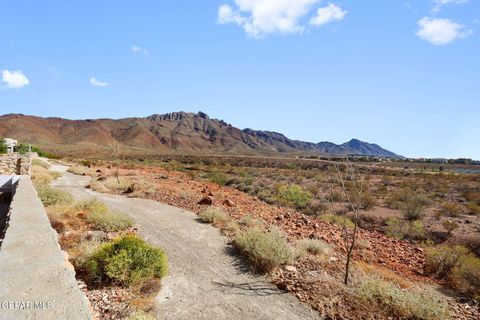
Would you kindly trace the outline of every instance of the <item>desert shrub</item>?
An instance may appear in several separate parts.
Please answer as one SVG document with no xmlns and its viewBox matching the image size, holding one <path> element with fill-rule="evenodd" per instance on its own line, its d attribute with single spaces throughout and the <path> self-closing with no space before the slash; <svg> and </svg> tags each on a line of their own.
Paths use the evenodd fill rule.
<svg viewBox="0 0 480 320">
<path fill-rule="evenodd" d="M 247 214 L 240 220 L 240 224 L 250 228 L 253 227 L 259 227 L 263 224 L 262 223 L 261 221 L 254 218 L 251 215 Z"/>
<path fill-rule="evenodd" d="M 86 272 L 91 281 L 101 283 L 119 283 L 125 286 L 140 284 L 155 278 L 162 278 L 167 274 L 168 268 L 168 264 L 166 255 L 162 249 L 149 245 L 141 238 L 131 235 L 126 235 L 111 242 L 106 243 L 102 245 L 89 257 L 85 261 L 82 266 Z"/>
<path fill-rule="evenodd" d="M 32 182 L 36 185 L 48 185 L 53 179 L 52 175 L 50 175 L 46 170 L 42 168 L 40 168 L 44 170 L 40 170 L 36 169 L 39 167 L 34 167 L 33 170 L 32 178 Z"/>
<path fill-rule="evenodd" d="M 467 255 L 462 257 L 458 260 L 456 265 L 451 269 L 450 279 L 454 287 L 455 288 L 462 293 L 472 297 L 478 301 L 480 301 L 480 258 L 471 253 Z"/>
<path fill-rule="evenodd" d="M 353 228 L 355 226 L 354 225 L 353 221 L 346 217 L 341 215 L 331 214 L 324 214 L 319 217 L 320 220 L 331 223 L 339 225 L 343 227 Z"/>
<path fill-rule="evenodd" d="M 398 239 L 422 240 L 425 239 L 426 232 L 425 231 L 422 222 L 418 220 L 414 221 L 405 221 L 393 218 L 387 220 L 386 234 L 391 237 Z"/>
<path fill-rule="evenodd" d="M 469 202 L 466 206 L 469 214 L 478 215 L 480 215 L 480 205 L 476 203 L 472 202 L 470 204 Z"/>
<path fill-rule="evenodd" d="M 311 199 L 308 203 L 307 207 L 303 210 L 302 209 L 302 213 L 315 216 L 318 216 L 326 212 L 327 208 L 328 208 L 327 204 L 323 201 L 318 199 Z"/>
<path fill-rule="evenodd" d="M 423 213 L 424 209 L 430 204 L 430 200 L 423 193 L 415 192 L 408 188 L 404 188 L 396 191 L 389 196 L 386 200 L 386 204 L 390 207 L 396 209 L 400 209 L 403 213 L 406 219 L 411 220 L 415 220 L 420 218 Z"/>
<path fill-rule="evenodd" d="M 95 191 L 102 193 L 106 193 L 110 190 L 102 183 L 104 182 L 97 180 L 92 180 L 88 186 L 90 188 Z"/>
<path fill-rule="evenodd" d="M 40 159 L 36 158 L 34 159 L 32 159 L 32 166 L 38 166 L 42 167 L 46 169 L 48 169 L 52 166 L 51 165 L 44 161 Z"/>
<path fill-rule="evenodd" d="M 463 193 L 463 197 L 464 197 L 466 201 L 472 202 L 480 204 L 480 192 L 478 191 L 467 191 Z"/>
<path fill-rule="evenodd" d="M 480 299 L 480 259 L 476 255 L 466 248 L 459 245 L 453 246 L 442 246 L 426 250 L 425 272 L 433 275 L 438 278 L 447 279 L 450 285 L 459 292 L 478 300 Z"/>
<path fill-rule="evenodd" d="M 220 209 L 216 208 L 207 208 L 207 209 L 203 211 L 199 214 L 200 218 L 203 222 L 215 224 L 222 224 L 227 222 L 228 218 L 226 214 Z"/>
<path fill-rule="evenodd" d="M 108 177 L 104 182 L 103 180 L 103 184 L 106 188 L 115 193 L 125 193 L 134 182 L 133 180 L 129 178 L 119 177 L 118 179 L 115 177 Z"/>
<path fill-rule="evenodd" d="M 67 205 L 73 203 L 73 199 L 72 195 L 64 191 L 57 189 L 51 187 L 47 185 L 37 185 L 36 187 L 38 195 L 44 206 L 61 205 Z"/>
<path fill-rule="evenodd" d="M 450 235 L 451 235 L 453 231 L 457 229 L 459 226 L 456 222 L 448 220 L 446 220 L 442 222 L 442 225 L 447 232 L 449 236 Z"/>
<path fill-rule="evenodd" d="M 156 320 L 157 318 L 150 314 L 143 311 L 134 311 L 125 319 L 128 320 Z"/>
<path fill-rule="evenodd" d="M 441 246 L 430 248 L 425 249 L 425 262 L 424 269 L 427 274 L 431 274 L 438 278 L 444 279 L 448 277 L 452 270 L 459 262 L 462 258 L 469 254 L 469 250 L 465 247 L 458 245 L 453 246 Z"/>
<path fill-rule="evenodd" d="M 120 231 L 129 228 L 133 225 L 134 221 L 131 217 L 123 213 L 109 211 L 105 212 L 96 211 L 92 211 L 88 216 L 88 220 L 95 225 L 95 229 L 104 231 L 109 232 Z"/>
<path fill-rule="evenodd" d="M 84 200 L 76 204 L 75 207 L 78 211 L 90 213 L 93 212 L 104 213 L 108 213 L 109 209 L 107 205 L 101 201 L 97 199 L 90 199 L 88 200 Z"/>
<path fill-rule="evenodd" d="M 386 308 L 391 313 L 402 318 L 411 319 L 440 320 L 449 319 L 450 317 L 447 307 L 447 303 L 435 292 L 427 290 L 402 289 L 390 282 L 381 279 L 377 277 L 368 277 L 362 281 L 358 289 L 358 295 L 367 301 L 376 303 Z"/>
<path fill-rule="evenodd" d="M 311 193 L 305 190 L 299 185 L 291 184 L 293 185 L 280 185 L 277 189 L 277 198 L 283 205 L 292 206 L 298 209 L 305 209 L 312 197 Z"/>
<path fill-rule="evenodd" d="M 327 255 L 330 251 L 331 249 L 329 245 L 325 242 L 321 240 L 311 239 L 303 239 L 295 243 L 295 253 L 297 257 L 301 257 L 306 255 L 307 254 L 321 255 L 319 254 Z"/>
<path fill-rule="evenodd" d="M 451 217 L 459 217 L 463 212 L 463 207 L 458 204 L 450 201 L 446 201 L 441 204 L 441 211 L 445 214 Z"/>
<path fill-rule="evenodd" d="M 93 240 L 85 240 L 81 242 L 80 243 L 77 248 L 77 252 L 75 256 L 72 259 L 75 266 L 83 266 L 86 262 L 98 249 L 102 244 L 101 240 L 95 239 L 91 239 Z"/>
<path fill-rule="evenodd" d="M 235 240 L 235 244 L 236 248 L 246 255 L 252 264 L 255 270 L 263 272 L 268 272 L 280 266 L 291 262 L 294 256 L 286 240 L 278 229 L 272 229 L 269 233 L 255 228 L 253 228 L 238 236 Z"/>
<path fill-rule="evenodd" d="M 88 169 L 87 167 L 78 165 L 73 165 L 75 166 L 70 167 L 67 171 L 73 174 L 78 175 L 86 175 L 88 171 Z"/>
<path fill-rule="evenodd" d="M 229 179 L 229 176 L 221 172 L 215 171 L 213 172 L 208 172 L 203 175 L 203 178 L 205 178 L 219 185 L 226 185 Z"/>
</svg>

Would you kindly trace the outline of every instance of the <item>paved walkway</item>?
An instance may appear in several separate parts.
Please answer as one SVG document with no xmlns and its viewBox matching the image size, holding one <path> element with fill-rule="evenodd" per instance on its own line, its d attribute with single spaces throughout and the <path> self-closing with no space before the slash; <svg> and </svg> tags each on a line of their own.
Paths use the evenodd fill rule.
<svg viewBox="0 0 480 320">
<path fill-rule="evenodd" d="M 139 232 L 147 241 L 163 248 L 167 251 L 170 267 L 169 276 L 164 279 L 162 291 L 156 298 L 156 309 L 159 316 L 167 319 L 226 319 L 230 320 L 271 319 L 281 320 L 310 319 L 319 319 L 318 314 L 302 304 L 294 296 L 280 291 L 262 277 L 251 274 L 239 258 L 231 252 L 231 248 L 226 245 L 226 238 L 214 227 L 199 222 L 195 214 L 184 210 L 149 200 L 128 198 L 120 196 L 97 193 L 84 187 L 89 181 L 89 177 L 74 175 L 66 172 L 66 166 L 52 166 L 52 170 L 64 172 L 64 176 L 53 182 L 54 186 L 69 192 L 77 199 L 83 199 L 95 197 L 106 203 L 113 209 L 127 213 L 135 219 Z"/>
</svg>

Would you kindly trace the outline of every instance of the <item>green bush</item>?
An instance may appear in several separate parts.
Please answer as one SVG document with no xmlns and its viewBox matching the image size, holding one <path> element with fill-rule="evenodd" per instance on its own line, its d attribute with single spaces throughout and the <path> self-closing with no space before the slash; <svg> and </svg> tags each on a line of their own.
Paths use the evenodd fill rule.
<svg viewBox="0 0 480 320">
<path fill-rule="evenodd" d="M 293 184 L 287 186 L 282 184 L 277 190 L 277 196 L 279 201 L 283 204 L 288 206 L 292 206 L 298 209 L 305 209 L 312 198 L 312 194 L 304 189 L 298 185 Z"/>
<path fill-rule="evenodd" d="M 387 220 L 386 234 L 391 237 L 398 239 L 422 240 L 425 239 L 426 233 L 423 224 L 420 220 L 412 221 L 406 221 L 400 220 L 396 218 L 392 218 Z"/>
<path fill-rule="evenodd" d="M 134 221 L 131 217 L 123 213 L 114 212 L 110 211 L 106 212 L 92 211 L 88 216 L 88 220 L 95 225 L 95 229 L 110 232 L 125 230 L 129 228 L 133 225 Z"/>
<path fill-rule="evenodd" d="M 450 275 L 452 269 L 456 266 L 460 259 L 469 254 L 469 250 L 463 246 L 458 245 L 454 246 L 440 246 L 432 248 L 427 248 L 425 251 L 425 262 L 424 269 L 427 274 L 431 274 L 438 278 L 445 279 Z"/>
<path fill-rule="evenodd" d="M 386 308 L 390 313 L 405 319 L 438 320 L 442 320 L 449 319 L 448 305 L 436 292 L 425 290 L 402 289 L 393 283 L 374 277 L 362 281 L 358 289 L 358 295 L 369 303 L 374 302 Z"/>
<path fill-rule="evenodd" d="M 442 212 L 447 215 L 451 217 L 459 217 L 463 212 L 463 208 L 459 204 L 449 201 L 445 201 L 447 202 L 442 203 L 441 208 Z"/>
<path fill-rule="evenodd" d="M 36 187 L 38 195 L 42 202 L 44 206 L 61 205 L 67 205 L 73 203 L 73 199 L 72 195 L 64 191 L 53 188 L 47 185 L 37 185 Z"/>
<path fill-rule="evenodd" d="M 162 249 L 149 245 L 141 238 L 131 235 L 127 235 L 110 242 L 106 243 L 100 246 L 85 262 L 82 267 L 83 267 L 91 281 L 101 283 L 118 283 L 124 286 L 137 285 L 155 278 L 160 279 L 167 275 L 168 269 L 168 263 L 166 255 Z"/>
<path fill-rule="evenodd" d="M 235 244 L 238 250 L 239 250 L 246 255 L 252 264 L 255 270 L 263 272 L 268 272 L 282 265 L 292 262 L 294 256 L 286 240 L 278 229 L 274 229 L 269 232 L 267 232 L 254 228 L 246 231 L 235 239 Z"/>
<path fill-rule="evenodd" d="M 454 287 L 459 291 L 467 295 L 472 297 L 478 301 L 480 301 L 480 259 L 476 256 L 471 253 L 461 258 L 458 262 L 452 269 L 450 277 Z"/>
</svg>

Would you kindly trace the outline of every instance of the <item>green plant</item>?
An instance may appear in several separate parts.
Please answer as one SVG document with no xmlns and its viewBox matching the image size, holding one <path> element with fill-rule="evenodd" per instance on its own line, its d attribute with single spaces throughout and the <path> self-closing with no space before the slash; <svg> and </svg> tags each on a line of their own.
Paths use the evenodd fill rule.
<svg viewBox="0 0 480 320">
<path fill-rule="evenodd" d="M 0 154 L 5 154 L 9 151 L 8 150 L 5 139 L 4 138 L 0 138 Z"/>
<path fill-rule="evenodd" d="M 282 265 L 292 262 L 294 256 L 286 240 L 278 229 L 273 229 L 267 232 L 255 228 L 248 230 L 244 233 L 238 236 L 235 240 L 235 245 L 237 249 L 246 255 L 252 264 L 255 270 L 263 272 L 268 272 Z"/>
<path fill-rule="evenodd" d="M 451 271 L 450 278 L 454 287 L 459 291 L 467 295 L 472 297 L 478 301 L 480 301 L 480 258 L 471 253 L 459 259 L 457 264 L 453 267 Z"/>
<path fill-rule="evenodd" d="M 384 307 L 392 313 L 401 318 L 411 319 L 434 320 L 442 320 L 450 318 L 446 302 L 435 292 L 428 290 L 424 290 L 402 289 L 393 283 L 383 280 L 378 277 L 368 277 L 361 282 L 358 289 L 358 295 L 367 301 L 376 303 Z"/>
<path fill-rule="evenodd" d="M 426 273 L 434 275 L 435 277 L 443 279 L 448 277 L 450 275 L 451 271 L 459 262 L 465 256 L 469 254 L 469 250 L 465 247 L 458 245 L 453 246 L 442 246 L 431 248 L 427 248 L 425 251 L 425 263 L 424 268 Z"/>
<path fill-rule="evenodd" d="M 301 187 L 301 186 L 294 184 L 290 185 L 280 185 L 277 189 L 277 195 L 278 199 L 283 205 L 292 206 L 298 209 L 305 209 L 312 198 L 312 194 Z"/>
<path fill-rule="evenodd" d="M 66 192 L 61 190 L 55 189 L 47 185 L 37 185 L 36 187 L 38 195 L 44 206 L 61 205 L 67 205 L 73 203 L 73 199 L 72 195 Z"/>
<path fill-rule="evenodd" d="M 95 229 L 102 230 L 102 231 L 111 232 L 124 230 L 132 226 L 134 222 L 132 218 L 127 215 L 123 213 L 114 212 L 110 211 L 106 212 L 92 211 L 88 216 L 88 220 L 95 225 Z"/>
<path fill-rule="evenodd" d="M 166 255 L 162 249 L 149 245 L 142 239 L 136 236 L 130 235 L 126 235 L 111 242 L 106 243 L 100 246 L 82 265 L 91 281 L 102 283 L 117 282 L 125 286 L 136 285 L 140 284 L 155 278 L 161 279 L 168 273 L 168 263 Z"/>
<path fill-rule="evenodd" d="M 412 221 L 406 221 L 400 220 L 396 218 L 392 218 L 387 220 L 386 234 L 391 237 L 399 239 L 421 240 L 425 239 L 425 234 L 426 234 L 424 229 L 423 224 L 420 220 Z"/>
</svg>

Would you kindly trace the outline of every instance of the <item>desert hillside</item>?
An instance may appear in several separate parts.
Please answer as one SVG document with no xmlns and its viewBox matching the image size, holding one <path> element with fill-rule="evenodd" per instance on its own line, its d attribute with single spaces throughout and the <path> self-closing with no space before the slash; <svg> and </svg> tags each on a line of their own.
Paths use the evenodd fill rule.
<svg viewBox="0 0 480 320">
<path fill-rule="evenodd" d="M 394 153 L 386 150 L 375 144 L 368 143 L 355 139 L 340 145 L 329 142 L 312 143 L 290 139 L 280 133 L 247 129 L 242 130 L 231 125 L 222 120 L 212 119 L 206 114 L 201 112 L 196 113 L 175 112 L 161 115 L 157 114 L 144 118 L 71 120 L 59 118 L 44 118 L 19 114 L 11 114 L 0 116 L 0 136 L 10 137 L 37 145 L 48 151 L 63 154 L 92 154 L 117 152 L 120 148 L 122 152 L 146 154 L 167 153 L 218 153 L 252 155 L 279 153 L 287 153 L 325 155 L 361 155 L 387 157 L 399 157 Z"/>
</svg>

